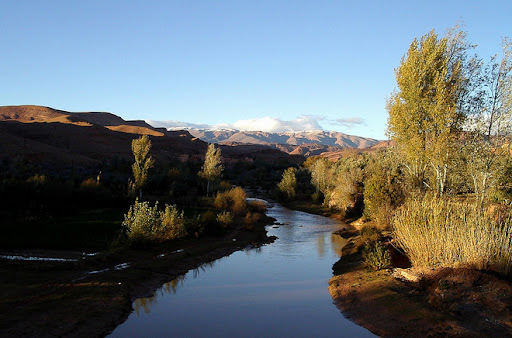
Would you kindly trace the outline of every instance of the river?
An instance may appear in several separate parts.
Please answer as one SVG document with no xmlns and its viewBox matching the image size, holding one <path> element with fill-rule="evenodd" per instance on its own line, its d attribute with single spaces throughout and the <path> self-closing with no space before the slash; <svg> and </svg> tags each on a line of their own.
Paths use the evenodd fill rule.
<svg viewBox="0 0 512 338">
<path fill-rule="evenodd" d="M 137 299 L 133 304 L 134 310 L 127 320 L 112 332 L 111 337 L 305 337 L 373 336 L 370 332 L 346 319 L 335 306 L 328 291 L 328 281 L 332 276 L 332 265 L 339 259 L 341 248 L 347 243 L 344 239 L 331 233 L 336 230 L 343 228 L 343 224 L 325 217 L 287 209 L 274 203 L 268 210 L 268 215 L 277 219 L 278 225 L 267 227 L 269 234 L 279 237 L 274 243 L 259 248 L 247 249 L 203 266 L 165 284 L 150 297 Z"/>
</svg>

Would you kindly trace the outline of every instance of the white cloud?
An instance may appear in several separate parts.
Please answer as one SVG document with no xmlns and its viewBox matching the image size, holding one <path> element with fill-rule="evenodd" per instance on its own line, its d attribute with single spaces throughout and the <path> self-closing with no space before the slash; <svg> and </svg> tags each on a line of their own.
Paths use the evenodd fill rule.
<svg viewBox="0 0 512 338">
<path fill-rule="evenodd" d="M 234 128 L 239 130 L 273 132 L 296 132 L 303 131 L 324 130 L 313 116 L 301 116 L 293 120 L 284 120 L 274 117 L 267 117 L 244 120 L 240 120 L 232 124 Z"/>
<path fill-rule="evenodd" d="M 182 129 L 210 129 L 211 127 L 210 125 L 204 124 L 197 124 L 172 120 L 161 121 L 153 120 L 146 120 L 145 122 L 156 128 L 160 128 L 175 129 L 175 130 Z"/>
<path fill-rule="evenodd" d="M 162 121 L 146 120 L 147 123 L 155 127 L 164 127 L 170 129 L 188 129 L 192 128 L 197 129 L 231 129 L 249 131 L 280 132 L 298 132 L 303 131 L 324 130 L 318 122 L 324 118 L 308 115 L 304 115 L 292 120 L 282 120 L 278 118 L 269 116 L 261 118 L 242 120 L 237 121 L 231 124 L 218 124 L 214 125 L 198 124 L 176 121 Z"/>
<path fill-rule="evenodd" d="M 335 119 L 333 122 L 333 124 L 339 125 L 345 127 L 351 127 L 355 125 L 366 125 L 366 122 L 363 120 L 365 119 L 354 117 L 356 118 L 345 118 Z"/>
</svg>

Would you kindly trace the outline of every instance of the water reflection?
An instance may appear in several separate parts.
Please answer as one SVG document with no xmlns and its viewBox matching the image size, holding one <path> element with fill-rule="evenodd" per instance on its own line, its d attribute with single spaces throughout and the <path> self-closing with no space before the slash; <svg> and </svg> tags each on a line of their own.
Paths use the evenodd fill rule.
<svg viewBox="0 0 512 338">
<path fill-rule="evenodd" d="M 157 299 L 167 294 L 176 294 L 178 288 L 182 286 L 187 277 L 191 274 L 193 279 L 195 279 L 202 273 L 213 268 L 217 262 L 219 262 L 224 258 L 220 258 L 215 261 L 204 263 L 198 267 L 192 270 L 188 273 L 180 276 L 164 284 L 149 297 L 144 297 L 136 299 L 133 304 L 138 317 L 143 309 L 145 314 L 149 314 L 153 306 L 157 304 Z"/>
<path fill-rule="evenodd" d="M 327 289 L 327 282 L 331 276 L 332 264 L 340 257 L 342 248 L 348 241 L 331 233 L 342 228 L 343 224 L 324 217 L 288 210 L 275 203 L 269 210 L 269 215 L 277 219 L 279 227 L 267 227 L 270 236 L 277 236 L 277 240 L 271 244 L 256 248 L 250 248 L 235 253 L 224 259 L 205 264 L 167 283 L 150 297 L 139 299 L 134 302 L 135 312 L 110 335 L 114 337 L 181 336 L 208 337 L 214 336 L 275 337 L 292 336 L 296 337 L 311 336 L 334 337 L 341 336 L 368 336 L 369 332 L 345 319 L 334 305 Z M 203 324 L 197 325 L 196 319 Z"/>
<path fill-rule="evenodd" d="M 342 253 L 342 249 L 347 245 L 348 241 L 348 240 L 338 235 L 334 234 L 330 233 L 331 246 L 333 253 L 339 257 L 341 257 Z"/>
<path fill-rule="evenodd" d="M 324 257 L 326 254 L 326 250 L 332 250 L 332 253 L 338 257 L 341 257 L 343 248 L 348 242 L 347 240 L 338 235 L 330 233 L 320 234 L 316 239 L 317 253 L 319 257 Z M 329 242 L 326 241 L 328 237 Z"/>
<path fill-rule="evenodd" d="M 139 298 L 134 301 L 133 305 L 134 305 L 137 316 L 139 316 L 143 309 L 145 314 L 149 314 L 152 306 L 157 303 L 158 293 L 161 297 L 165 294 L 175 294 L 179 286 L 182 286 L 186 278 L 186 275 L 182 275 L 166 283 L 158 290 L 154 292 L 152 296 L 148 297 Z"/>
</svg>

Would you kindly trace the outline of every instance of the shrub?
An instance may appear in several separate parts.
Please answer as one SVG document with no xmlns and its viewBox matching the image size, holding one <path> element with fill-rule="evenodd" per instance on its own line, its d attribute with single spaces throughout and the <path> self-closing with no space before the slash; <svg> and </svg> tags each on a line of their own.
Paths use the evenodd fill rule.
<svg viewBox="0 0 512 338">
<path fill-rule="evenodd" d="M 223 211 L 217 215 L 217 222 L 219 223 L 225 228 L 229 227 L 233 222 L 233 220 L 231 212 L 227 211 Z"/>
<path fill-rule="evenodd" d="M 161 213 L 161 224 L 160 228 L 156 232 L 158 237 L 167 240 L 185 237 L 186 233 L 184 222 L 184 213 L 183 211 L 180 213 L 175 206 L 166 205 L 165 209 L 163 213 Z"/>
<path fill-rule="evenodd" d="M 128 238 L 136 241 L 146 239 L 153 239 L 154 229 L 158 229 L 161 223 L 160 214 L 158 211 L 158 201 L 153 208 L 150 205 L 148 201 L 140 202 L 136 198 L 135 204 L 131 206 L 127 214 L 126 213 L 122 224 L 125 229 L 126 227 Z"/>
<path fill-rule="evenodd" d="M 254 226 L 261 218 L 261 214 L 248 212 L 245 216 L 244 219 L 245 229 L 250 231 L 254 230 Z"/>
<path fill-rule="evenodd" d="M 186 233 L 184 223 L 184 215 L 177 210 L 175 206 L 166 205 L 163 212 L 158 212 L 158 201 L 152 208 L 149 202 L 139 202 L 138 198 L 125 216 L 122 225 L 126 230 L 128 238 L 135 242 L 147 240 L 158 241 L 162 241 L 184 237 Z"/>
<path fill-rule="evenodd" d="M 361 229 L 360 234 L 362 239 L 364 243 L 375 243 L 379 241 L 381 237 L 381 232 L 375 225 L 365 224 Z"/>
<path fill-rule="evenodd" d="M 249 209 L 253 212 L 262 213 L 262 214 L 266 213 L 267 209 L 267 205 L 264 201 L 258 200 L 252 200 L 248 202 Z"/>
<path fill-rule="evenodd" d="M 394 236 L 397 242 L 405 251 L 414 265 L 423 266 L 447 266 L 451 267 L 466 266 L 478 269 L 492 269 L 504 275 L 510 275 L 512 271 L 512 223 L 509 210 L 505 217 L 502 210 L 482 209 L 473 204 L 455 202 L 438 198 L 426 197 L 422 199 L 409 200 L 400 208 L 396 211 L 393 223 Z"/>
<path fill-rule="evenodd" d="M 377 270 L 384 269 L 389 267 L 391 263 L 391 257 L 386 247 L 382 243 L 378 242 L 367 242 L 363 250 L 363 259 L 366 264 L 368 269 L 373 270 Z"/>
<path fill-rule="evenodd" d="M 247 201 L 246 203 L 247 196 L 244 190 L 240 187 L 236 187 L 226 191 L 217 193 L 215 198 L 214 203 L 215 208 L 224 210 L 228 210 L 232 211 L 235 215 L 242 215 L 246 213 L 247 209 Z"/>
<path fill-rule="evenodd" d="M 312 201 L 317 204 L 319 204 L 323 203 L 324 196 L 323 195 L 319 190 L 311 195 Z"/>
</svg>

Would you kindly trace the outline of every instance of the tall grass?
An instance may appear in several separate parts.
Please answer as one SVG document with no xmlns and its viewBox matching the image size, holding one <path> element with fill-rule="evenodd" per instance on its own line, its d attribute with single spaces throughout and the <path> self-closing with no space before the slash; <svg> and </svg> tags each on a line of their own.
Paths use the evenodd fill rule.
<svg viewBox="0 0 512 338">
<path fill-rule="evenodd" d="M 479 269 L 492 269 L 504 275 L 510 275 L 512 271 L 512 221 L 510 211 L 504 215 L 499 211 L 488 209 L 481 209 L 472 204 L 456 202 L 444 199 L 426 197 L 408 201 L 396 211 L 393 221 L 394 236 L 399 245 L 404 249 L 414 265 L 423 266 L 469 267 Z"/>
</svg>

